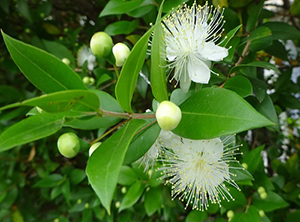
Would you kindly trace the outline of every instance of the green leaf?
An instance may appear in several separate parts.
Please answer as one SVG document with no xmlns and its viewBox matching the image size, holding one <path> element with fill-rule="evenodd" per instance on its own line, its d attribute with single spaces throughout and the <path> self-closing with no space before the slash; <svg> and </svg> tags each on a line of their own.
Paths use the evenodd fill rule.
<svg viewBox="0 0 300 222">
<path fill-rule="evenodd" d="M 272 38 L 275 39 L 287 40 L 290 39 L 300 39 L 300 31 L 293 26 L 288 24 L 289 23 L 281 22 L 267 22 L 262 25 L 267 27 L 271 30 L 272 34 Z"/>
<path fill-rule="evenodd" d="M 122 68 L 115 90 L 116 97 L 118 101 L 121 106 L 125 111 L 132 112 L 131 104 L 131 100 L 133 95 L 137 79 L 139 73 L 142 68 L 146 55 L 147 48 L 148 44 L 148 40 L 154 28 L 161 23 L 157 23 L 149 29 L 139 40 L 134 46 L 129 56 L 126 60 Z"/>
<path fill-rule="evenodd" d="M 235 67 L 231 68 L 230 73 L 234 73 L 235 72 L 242 68 L 247 67 L 257 67 L 273 70 L 278 73 L 280 73 L 279 69 L 274 65 L 269 63 L 270 62 L 258 61 L 253 61 L 255 62 L 251 62 L 246 64 L 241 64 L 237 66 L 233 66 Z"/>
<path fill-rule="evenodd" d="M 115 15 L 127 13 L 137 8 L 142 4 L 144 0 L 138 0 L 124 1 L 116 0 L 112 0 L 108 2 L 105 7 L 100 14 L 99 17 L 107 16 L 108 15 Z"/>
<path fill-rule="evenodd" d="M 119 207 L 119 212 L 132 206 L 136 203 L 141 196 L 143 192 L 145 187 L 142 180 L 137 180 L 129 189 L 127 193 L 125 195 L 122 201 L 121 202 L 120 209 Z"/>
<path fill-rule="evenodd" d="M 160 24 L 154 29 L 153 34 L 151 50 L 151 76 L 150 74 L 151 86 L 152 92 L 155 98 L 158 102 L 161 102 L 168 99 L 166 80 L 166 58 L 163 56 L 166 49 L 165 48 L 165 40 L 164 42 L 165 35 L 164 30 L 161 24 Z M 160 23 L 162 6 L 161 6 L 157 16 L 156 23 Z"/>
<path fill-rule="evenodd" d="M 199 222 L 203 221 L 206 217 L 206 212 L 202 211 L 203 212 L 196 210 L 194 210 L 190 212 L 187 216 L 185 222 Z"/>
<path fill-rule="evenodd" d="M 63 127 L 64 119 L 64 114 L 62 113 L 55 114 L 47 113 L 42 113 L 37 115 L 29 117 L 21 121 L 10 127 L 6 130 L 0 135 L 0 152 L 7 150 L 16 146 L 28 143 L 48 136 L 53 134 Z"/>
<path fill-rule="evenodd" d="M 106 27 L 104 31 L 109 35 L 112 36 L 123 34 L 127 35 L 133 32 L 138 26 L 138 20 L 135 20 L 131 21 L 120 21 L 110 24 Z"/>
<path fill-rule="evenodd" d="M 263 7 L 265 0 L 261 0 L 258 4 L 255 2 L 251 3 L 247 9 L 247 12 L 249 16 L 247 21 L 246 28 L 246 32 L 248 32 L 252 31 L 255 27 L 258 21 L 259 16 Z"/>
<path fill-rule="evenodd" d="M 120 173 L 118 179 L 118 183 L 122 185 L 130 185 L 137 181 L 138 177 L 134 170 L 131 167 L 124 165 L 121 168 Z"/>
<path fill-rule="evenodd" d="M 234 168 L 230 168 L 230 172 L 235 176 L 232 179 L 237 182 L 238 181 L 249 181 L 254 180 L 253 176 L 245 169 L 243 167 L 240 163 L 236 162 L 234 162 L 229 165 Z"/>
<path fill-rule="evenodd" d="M 90 91 L 84 90 L 70 90 L 66 91 L 62 91 L 49 94 L 38 97 L 9 105 L 0 108 L 0 111 L 11 108 L 22 106 L 37 106 L 44 110 L 48 112 L 62 112 L 72 110 L 88 111 L 92 110 L 97 111 L 100 105 L 98 97 L 94 93 Z"/>
<path fill-rule="evenodd" d="M 131 120 L 119 130 L 110 137 L 104 142 L 103 142 L 99 148 L 94 151 L 93 155 L 89 158 L 86 170 L 88 177 L 89 181 L 96 193 L 100 199 L 102 204 L 110 215 L 110 206 L 113 196 L 114 192 L 117 182 L 119 174 L 124 158 L 126 152 L 130 142 L 133 137 L 135 132 L 145 123 L 143 120 Z"/>
<path fill-rule="evenodd" d="M 156 123 L 146 129 L 135 136 L 132 140 L 130 145 L 128 149 L 124 160 L 124 164 L 129 164 L 137 160 L 145 154 L 154 143 L 156 140 L 161 130 L 157 123 Z"/>
<path fill-rule="evenodd" d="M 62 175 L 58 174 L 52 174 L 50 175 L 45 177 L 39 181 L 35 184 L 34 185 L 33 187 L 37 187 L 46 188 L 55 187 L 65 178 Z"/>
<path fill-rule="evenodd" d="M 242 97 L 246 97 L 250 95 L 253 95 L 253 91 L 251 83 L 247 78 L 241 75 L 236 75 L 226 81 L 224 88 L 228 89 L 235 92 L 241 96 Z"/>
<path fill-rule="evenodd" d="M 236 215 L 229 221 L 234 222 L 256 222 L 260 221 L 260 218 L 258 212 L 256 208 L 252 206 L 250 206 L 246 212 L 234 214 Z"/>
<path fill-rule="evenodd" d="M 267 212 L 286 207 L 289 205 L 281 196 L 271 191 L 267 191 L 267 198 L 262 200 L 256 192 L 256 195 L 253 195 L 253 205 L 259 209 L 263 210 Z"/>
<path fill-rule="evenodd" d="M 238 25 L 238 26 L 231 30 L 227 33 L 225 39 L 220 45 L 220 46 L 225 47 L 226 47 L 229 42 L 234 36 L 239 29 L 240 29 L 242 25 Z"/>
<path fill-rule="evenodd" d="M 195 139 L 208 139 L 218 137 L 224 135 L 228 135 L 244 131 L 249 129 L 272 125 L 274 124 L 260 114 L 244 100 L 242 98 L 232 91 L 220 88 L 206 88 L 199 91 L 199 92 L 193 95 L 183 103 L 180 106 L 182 113 L 182 119 L 178 126 L 174 131 L 174 133 L 186 138 Z"/>
<path fill-rule="evenodd" d="M 175 8 L 180 5 L 181 5 L 185 2 L 187 2 L 190 0 L 174 0 L 170 1 L 166 1 L 164 4 L 163 9 L 162 11 L 165 13 L 170 11 L 174 8 Z"/>
<path fill-rule="evenodd" d="M 86 175 L 84 171 L 79 169 L 74 169 L 70 174 L 70 176 L 69 176 L 71 184 L 76 185 L 78 184 L 86 178 Z"/>
<path fill-rule="evenodd" d="M 70 89 L 87 89 L 78 75 L 68 66 L 56 57 L 30 45 L 26 44 L 11 37 L 7 35 L 2 31 L 2 34 L 6 45 L 14 61 L 17 65 L 23 74 L 27 77 L 29 81 L 33 83 L 37 88 L 46 93 L 48 93 Z"/>
<path fill-rule="evenodd" d="M 298 220 L 299 220 L 300 216 L 300 210 L 296 210 L 296 211 L 291 212 L 287 215 L 286 222 L 294 222 Z"/>
<path fill-rule="evenodd" d="M 146 210 L 147 215 L 150 216 L 154 214 L 157 210 L 161 208 L 163 202 L 162 195 L 162 191 L 161 187 L 157 187 L 153 188 L 152 187 L 147 191 L 146 191 L 144 199 L 145 203 L 144 205 Z"/>
<path fill-rule="evenodd" d="M 257 78 L 248 76 L 246 77 L 251 81 L 253 88 L 255 97 L 256 97 L 259 102 L 261 102 L 266 98 L 267 92 L 266 94 L 267 87 L 266 83 L 263 81 Z"/>
<path fill-rule="evenodd" d="M 257 51 L 264 49 L 271 45 L 272 45 L 272 40 L 273 42 L 271 30 L 264 26 L 260 26 L 262 27 L 259 27 L 250 33 L 249 38 L 248 36 L 247 42 L 251 41 L 251 43 L 249 49 L 254 52 Z M 246 43 L 242 44 L 243 45 L 247 44 Z"/>
<path fill-rule="evenodd" d="M 273 41 L 272 45 L 264 49 L 265 52 L 276 57 L 281 59 L 285 61 L 289 61 L 288 54 L 286 50 L 284 44 L 277 40 L 273 40 Z"/>
<path fill-rule="evenodd" d="M 231 209 L 233 210 L 241 207 L 245 207 L 247 204 L 247 200 L 243 192 L 242 192 L 238 190 L 234 187 L 232 186 L 228 186 L 228 191 L 234 199 L 234 201 L 232 200 L 228 201 L 225 199 L 221 200 L 221 202 L 220 204 L 227 209 Z"/>
<path fill-rule="evenodd" d="M 89 117 L 85 117 L 68 120 L 66 120 L 65 126 L 69 126 L 73 128 L 80 129 L 90 130 L 93 129 L 106 128 L 110 127 L 114 125 L 120 121 L 120 118 L 110 117 L 106 117 L 104 118 L 100 116 L 96 115 L 96 116 Z M 117 112 L 123 112 L 123 111 L 116 99 L 107 93 L 103 91 L 95 90 L 89 90 L 94 93 L 98 96 L 98 100 L 100 101 L 100 108 L 103 110 Z"/>
<path fill-rule="evenodd" d="M 261 146 L 256 148 L 247 153 L 247 155 L 243 158 L 243 162 L 247 163 L 248 167 L 247 170 L 252 174 L 254 173 L 257 168 L 259 164 L 259 161 L 261 161 L 261 153 L 264 147 L 264 145 Z"/>
</svg>

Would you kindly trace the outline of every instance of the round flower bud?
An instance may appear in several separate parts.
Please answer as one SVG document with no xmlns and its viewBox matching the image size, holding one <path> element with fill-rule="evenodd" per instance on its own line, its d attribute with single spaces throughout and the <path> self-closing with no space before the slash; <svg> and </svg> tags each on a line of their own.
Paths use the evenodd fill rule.
<svg viewBox="0 0 300 222">
<path fill-rule="evenodd" d="M 121 192 L 123 194 L 125 194 L 127 192 L 127 188 L 126 187 L 122 187 Z"/>
<path fill-rule="evenodd" d="M 260 217 L 264 217 L 265 216 L 265 212 L 263 210 L 259 210 L 259 213 Z"/>
<path fill-rule="evenodd" d="M 121 204 L 118 200 L 115 204 L 115 207 L 118 208 L 119 208 Z"/>
<path fill-rule="evenodd" d="M 98 142 L 94 144 L 90 147 L 89 152 L 89 156 L 91 156 L 94 151 L 101 145 L 101 142 Z"/>
<path fill-rule="evenodd" d="M 70 60 L 68 58 L 64 58 L 63 57 L 62 62 L 69 66 L 70 64 Z"/>
<path fill-rule="evenodd" d="M 111 51 L 113 44 L 112 38 L 106 33 L 104 32 L 96 32 L 92 37 L 90 43 L 90 47 L 93 54 L 98 57 L 107 57 L 111 52 Z"/>
<path fill-rule="evenodd" d="M 76 156 L 78 154 L 80 147 L 80 143 L 78 137 L 73 133 L 64 133 L 64 134 L 60 136 L 57 142 L 57 146 L 60 153 L 64 156 L 68 158 L 72 158 Z"/>
<path fill-rule="evenodd" d="M 259 186 L 257 190 L 259 194 L 264 193 L 265 193 L 265 188 L 261 186 L 260 187 Z"/>
<path fill-rule="evenodd" d="M 83 79 L 83 83 L 85 84 L 89 84 L 90 80 L 91 79 L 87 76 L 86 75 Z"/>
<path fill-rule="evenodd" d="M 116 62 L 116 66 L 120 67 L 123 66 L 123 65 L 125 61 L 128 57 L 130 53 L 130 49 L 125 44 L 121 43 L 116 43 L 118 44 L 114 45 L 112 50 L 115 57 Z"/>
<path fill-rule="evenodd" d="M 160 103 L 156 111 L 156 118 L 160 128 L 166 131 L 172 130 L 176 128 L 180 121 L 182 116 L 181 113 L 181 111 L 179 107 L 173 103 L 169 101 L 164 101 Z"/>
<path fill-rule="evenodd" d="M 246 170 L 248 168 L 248 164 L 246 163 L 242 163 L 242 165 Z"/>
<path fill-rule="evenodd" d="M 234 212 L 232 210 L 228 210 L 230 211 L 227 211 L 227 217 L 231 219 L 232 218 L 234 217 Z"/>
<path fill-rule="evenodd" d="M 261 200 L 262 199 L 266 199 L 268 195 L 267 194 L 266 192 L 264 192 L 260 193 Z"/>
<path fill-rule="evenodd" d="M 90 77 L 89 80 L 89 85 L 93 85 L 95 83 L 95 79 L 92 77 Z"/>
</svg>

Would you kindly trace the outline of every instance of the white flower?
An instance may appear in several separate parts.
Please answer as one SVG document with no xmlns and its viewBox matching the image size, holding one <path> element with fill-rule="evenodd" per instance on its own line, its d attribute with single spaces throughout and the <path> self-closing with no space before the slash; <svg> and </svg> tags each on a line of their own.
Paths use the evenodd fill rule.
<svg viewBox="0 0 300 222">
<path fill-rule="evenodd" d="M 87 60 L 88 70 L 93 70 L 97 63 L 96 62 L 96 57 L 92 54 L 91 49 L 84 45 L 78 50 L 77 57 L 77 64 L 80 68 Z"/>
<path fill-rule="evenodd" d="M 125 61 L 128 57 L 130 53 L 130 48 L 129 50 L 128 46 L 123 43 L 117 43 L 117 44 L 113 46 L 112 50 L 116 60 L 116 66 L 119 67 L 123 66 L 123 65 Z"/>
<path fill-rule="evenodd" d="M 173 78 L 180 82 L 180 87 L 184 92 L 188 92 L 191 82 L 191 80 L 197 83 L 209 83 L 211 68 L 211 61 L 220 61 L 228 55 L 228 49 L 221 47 L 216 42 L 220 37 L 223 31 L 223 10 L 220 14 L 219 9 L 215 9 L 211 6 L 206 5 L 202 7 L 195 3 L 190 7 L 184 4 L 182 8 L 178 9 L 165 19 L 164 22 L 166 49 L 166 56 L 170 63 L 170 68 L 175 68 L 175 72 Z"/>
<path fill-rule="evenodd" d="M 166 183 L 172 184 L 172 197 L 174 198 L 178 196 L 181 201 L 186 200 L 186 208 L 191 202 L 193 209 L 202 210 L 207 209 L 210 203 L 218 203 L 220 206 L 221 199 L 225 199 L 228 201 L 233 198 L 224 183 L 224 181 L 238 189 L 239 189 L 238 185 L 231 179 L 232 173 L 228 170 L 232 167 L 228 164 L 231 162 L 235 162 L 234 153 L 238 146 L 228 147 L 231 142 L 227 142 L 233 137 L 227 137 L 223 142 L 221 139 L 217 138 L 209 140 L 193 140 L 182 138 L 174 134 L 165 145 L 165 147 L 161 153 L 163 164 L 160 170 L 163 171 L 162 179 L 167 178 Z"/>
</svg>

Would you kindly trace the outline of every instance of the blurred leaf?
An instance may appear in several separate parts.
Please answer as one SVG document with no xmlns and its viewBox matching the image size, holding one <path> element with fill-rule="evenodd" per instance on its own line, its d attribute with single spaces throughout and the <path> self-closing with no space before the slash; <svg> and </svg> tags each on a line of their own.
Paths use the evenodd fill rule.
<svg viewBox="0 0 300 222">
<path fill-rule="evenodd" d="M 0 152 L 15 147 L 15 146 L 25 144 L 51 135 L 61 129 L 63 125 L 64 121 L 64 113 L 53 114 L 49 113 L 42 113 L 37 115 L 29 117 L 19 122 L 5 130 L 0 136 Z"/>
<path fill-rule="evenodd" d="M 300 39 L 300 31 L 295 28 L 295 27 L 284 22 L 267 22 L 262 25 L 267 27 L 271 30 L 272 34 L 272 38 L 275 39 L 287 40 L 290 39 Z"/>
<path fill-rule="evenodd" d="M 84 171 L 79 169 L 76 169 L 72 170 L 72 171 L 70 175 L 70 180 L 71 184 L 76 185 L 83 181 L 86 177 L 86 175 Z"/>
<path fill-rule="evenodd" d="M 3 37 L 6 45 L 14 61 L 18 66 L 22 72 L 37 88 L 46 93 L 48 93 L 70 89 L 86 89 L 86 87 L 83 83 L 81 79 L 71 68 L 55 57 L 37 48 L 14 39 L 2 32 Z"/>
<path fill-rule="evenodd" d="M 296 211 L 291 212 L 287 215 L 286 222 L 294 222 L 298 220 L 299 220 L 300 216 L 300 210 L 296 210 Z"/>
<path fill-rule="evenodd" d="M 187 216 L 185 222 L 201 222 L 206 218 L 206 214 L 203 210 L 202 212 L 200 211 L 194 210 L 190 212 Z"/>
<path fill-rule="evenodd" d="M 138 177 L 135 172 L 131 167 L 125 165 L 124 164 L 121 168 L 119 175 L 118 180 L 117 182 L 122 185 L 131 185 L 135 182 L 137 181 Z"/>
<path fill-rule="evenodd" d="M 273 41 L 272 45 L 264 49 L 265 52 L 276 57 L 281 59 L 285 61 L 289 61 L 288 54 L 286 50 L 284 45 L 279 41 L 277 40 L 273 40 Z"/>
<path fill-rule="evenodd" d="M 177 6 L 181 5 L 185 2 L 186 3 L 190 1 L 191 0 L 174 0 L 170 1 L 166 1 L 163 6 L 162 12 L 166 13 L 171 11 L 172 9 L 177 7 Z"/>
<path fill-rule="evenodd" d="M 29 7 L 27 2 L 25 1 L 27 0 L 17 0 L 17 8 L 20 13 L 30 22 L 32 22 L 32 19 Z"/>
<path fill-rule="evenodd" d="M 247 170 L 252 174 L 253 174 L 258 166 L 259 162 L 262 160 L 261 157 L 261 153 L 264 147 L 264 145 L 261 146 L 256 148 L 247 153 L 243 159 L 243 162 L 247 164 L 248 166 Z"/>
<path fill-rule="evenodd" d="M 145 123 L 143 120 L 131 120 L 119 130 L 106 140 L 102 143 L 100 147 L 94 151 L 93 155 L 89 158 L 86 170 L 88 177 L 90 183 L 96 193 L 100 199 L 102 204 L 110 215 L 110 207 L 114 192 L 117 182 L 120 170 L 128 147 L 130 142 L 133 137 L 135 132 Z"/>
<path fill-rule="evenodd" d="M 239 17 L 235 11 L 230 8 L 224 8 L 224 12 L 223 14 L 225 22 L 223 27 L 224 27 L 225 32 L 227 33 L 231 30 L 240 25 L 240 21 Z"/>
<path fill-rule="evenodd" d="M 229 0 L 228 3 L 229 3 L 229 7 L 236 8 L 241 8 L 247 5 L 254 0 L 237 0 L 239 1 L 235 0 Z"/>
<path fill-rule="evenodd" d="M 234 175 L 232 178 L 233 180 L 237 182 L 238 181 L 249 181 L 254 180 L 253 176 L 245 169 L 244 169 L 240 163 L 234 162 L 229 165 L 233 167 L 234 168 L 230 168 L 230 172 Z"/>
<path fill-rule="evenodd" d="M 247 200 L 243 192 L 240 191 L 235 188 L 236 187 L 229 186 L 228 189 L 229 189 L 228 191 L 231 195 L 234 200 L 231 200 L 229 197 L 229 201 L 225 199 L 221 200 L 221 202 L 220 204 L 227 209 L 229 209 L 233 210 L 241 207 L 245 207 L 247 204 Z"/>
<path fill-rule="evenodd" d="M 44 95 L 34 98 L 20 102 L 8 105 L 0 108 L 0 111 L 7 109 L 16 107 L 21 106 L 37 106 L 44 110 L 48 112 L 60 112 L 72 110 L 88 111 L 92 110 L 97 111 L 99 108 L 99 100 L 97 96 L 93 92 L 85 90 L 70 90 L 66 91 L 62 91 Z"/>
<path fill-rule="evenodd" d="M 273 70 L 278 73 L 280 73 L 279 69 L 274 65 L 269 63 L 270 62 L 258 61 L 254 61 L 246 64 L 240 64 L 231 68 L 230 73 L 233 73 L 240 69 L 244 67 L 257 67 Z"/>
<path fill-rule="evenodd" d="M 155 142 L 160 132 L 160 128 L 157 123 L 156 123 L 142 131 L 133 138 L 130 144 L 124 159 L 124 164 L 128 164 L 133 162 L 137 160 L 143 156 L 151 147 Z"/>
<path fill-rule="evenodd" d="M 224 86 L 224 88 L 228 89 L 235 92 L 242 97 L 246 97 L 253 94 L 252 90 L 253 91 L 251 83 L 247 78 L 241 75 L 237 75 L 227 80 Z"/>
<path fill-rule="evenodd" d="M 227 0 L 213 0 L 213 4 L 216 8 L 217 7 L 219 6 L 220 8 L 224 7 L 228 7 L 228 3 Z"/>
<path fill-rule="evenodd" d="M 190 92 L 185 93 L 180 89 L 175 89 L 174 91 L 173 89 L 170 99 L 171 103 L 172 102 L 178 106 L 182 104 L 185 101 L 192 95 L 195 93 L 192 91 L 188 91 Z"/>
<path fill-rule="evenodd" d="M 163 55 L 166 49 L 165 43 L 164 38 L 165 40 L 165 33 L 162 25 L 158 25 L 153 31 L 153 35 L 151 49 L 151 76 L 150 74 L 151 87 L 153 95 L 158 102 L 161 102 L 165 100 L 168 100 L 167 88 L 166 67 L 166 60 Z M 162 6 L 161 4 L 160 10 L 156 19 L 156 23 L 160 23 Z"/>
<path fill-rule="evenodd" d="M 64 178 L 62 175 L 58 174 L 52 174 L 43 178 L 39 181 L 36 183 L 35 183 L 33 187 L 37 187 L 46 188 L 56 187 Z"/>
<path fill-rule="evenodd" d="M 119 212 L 132 206 L 138 201 L 142 194 L 145 188 L 142 180 L 137 180 L 129 189 L 127 193 L 125 195 L 121 202 L 120 209 L 119 207 Z"/>
<path fill-rule="evenodd" d="M 100 17 L 106 16 L 109 15 L 115 15 L 127 13 L 137 8 L 141 5 L 144 0 L 136 0 L 124 1 L 116 0 L 112 0 L 108 2 L 105 7 L 101 12 L 99 16 Z"/>
<path fill-rule="evenodd" d="M 291 15 L 300 15 L 300 0 L 294 0 L 291 6 L 290 7 L 290 11 Z"/>
<path fill-rule="evenodd" d="M 260 221 L 260 217 L 256 208 L 252 206 L 250 206 L 246 212 L 240 213 L 235 214 L 233 218 L 229 221 L 234 222 L 256 222 Z"/>
<path fill-rule="evenodd" d="M 257 78 L 249 77 L 248 78 L 251 82 L 253 87 L 254 93 L 255 96 L 260 103 L 264 100 L 267 94 L 266 95 L 267 86 L 265 82 Z"/>
<path fill-rule="evenodd" d="M 258 51 L 266 48 L 271 45 L 273 40 L 271 30 L 268 28 L 264 26 L 261 26 L 251 32 L 247 40 L 247 42 L 251 41 L 250 48 L 249 46 L 250 51 Z"/>
<path fill-rule="evenodd" d="M 248 16 L 249 16 L 247 21 L 246 28 L 246 32 L 248 32 L 252 31 L 255 27 L 258 21 L 259 16 L 263 7 L 265 0 L 262 0 L 258 2 L 258 4 L 255 2 L 251 2 L 253 3 L 249 5 L 247 9 Z"/>
<path fill-rule="evenodd" d="M 105 32 L 109 35 L 112 36 L 123 34 L 127 35 L 131 33 L 136 29 L 137 29 L 138 25 L 138 20 L 133 20 L 131 21 L 120 21 L 112 23 L 107 26 L 104 31 Z"/>
<path fill-rule="evenodd" d="M 147 191 L 146 191 L 144 199 L 145 203 L 144 203 L 147 215 L 149 216 L 153 215 L 156 211 L 162 207 L 163 202 L 162 191 L 161 187 L 152 188 L 152 187 Z"/>
<path fill-rule="evenodd" d="M 281 196 L 271 191 L 267 191 L 267 198 L 265 199 L 261 199 L 258 194 L 254 196 L 253 197 L 253 205 L 259 209 L 263 210 L 267 212 L 274 211 L 274 210 L 286 207 L 289 205 Z"/>
<path fill-rule="evenodd" d="M 143 3 L 143 4 L 131 11 L 126 14 L 130 15 L 132 17 L 136 18 L 140 18 L 145 16 L 152 11 L 156 11 L 156 7 L 155 6 L 151 4 L 152 5 L 147 5 L 147 3 Z M 144 2 L 146 2 L 145 0 Z M 144 4 L 146 5 L 143 5 Z"/>
<path fill-rule="evenodd" d="M 44 24 L 42 25 L 46 32 L 51 35 L 59 35 L 61 32 L 59 28 L 53 24 L 49 22 L 44 22 L 46 23 L 42 23 Z"/>
<path fill-rule="evenodd" d="M 183 103 L 180 106 L 182 113 L 182 119 L 178 126 L 173 132 L 185 138 L 196 139 L 206 139 L 218 137 L 224 135 L 228 135 L 244 131 L 253 128 L 257 128 L 274 124 L 260 114 L 243 99 L 235 93 L 229 90 L 218 88 L 206 88 L 199 91 L 199 92 L 193 95 Z M 188 131 L 185 129 L 194 129 Z"/>
</svg>

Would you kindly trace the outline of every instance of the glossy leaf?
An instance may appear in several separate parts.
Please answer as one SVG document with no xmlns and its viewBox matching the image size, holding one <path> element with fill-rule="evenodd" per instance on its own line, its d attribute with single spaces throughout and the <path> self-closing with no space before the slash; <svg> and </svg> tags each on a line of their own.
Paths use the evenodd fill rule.
<svg viewBox="0 0 300 222">
<path fill-rule="evenodd" d="M 194 210 L 192 211 L 187 215 L 186 220 L 185 222 L 198 222 L 203 221 L 206 217 L 206 212 L 204 211 L 200 211 Z"/>
<path fill-rule="evenodd" d="M 247 155 L 243 158 L 243 162 L 247 164 L 248 166 L 247 170 L 252 174 L 254 173 L 259 164 L 259 162 L 261 159 L 261 153 L 264 147 L 265 146 L 261 146 L 254 149 L 247 153 Z"/>
<path fill-rule="evenodd" d="M 264 49 L 271 45 L 273 40 L 272 35 L 272 33 L 270 29 L 264 26 L 260 26 L 262 27 L 259 27 L 250 33 L 249 38 L 248 36 L 247 42 L 251 41 L 251 43 L 249 49 L 254 52 L 257 51 Z"/>
<path fill-rule="evenodd" d="M 266 199 L 261 199 L 258 194 L 253 197 L 253 205 L 259 209 L 261 209 L 267 212 L 276 210 L 277 209 L 283 208 L 288 206 L 288 203 L 279 195 L 271 191 L 267 191 L 267 195 Z"/>
<path fill-rule="evenodd" d="M 247 78 L 241 75 L 237 75 L 227 80 L 224 86 L 224 88 L 228 89 L 235 92 L 241 96 L 242 97 L 246 97 L 253 94 L 253 91 L 251 83 Z"/>
<path fill-rule="evenodd" d="M 108 2 L 100 14 L 99 17 L 107 16 L 108 15 L 112 15 L 123 14 L 131 11 L 138 7 L 142 4 L 143 0 L 136 0 L 126 1 L 112 0 Z"/>
<path fill-rule="evenodd" d="M 300 39 L 300 31 L 293 26 L 288 24 L 289 23 L 281 22 L 267 22 L 262 25 L 267 27 L 271 30 L 272 34 L 272 38 L 275 39 L 287 40 L 290 39 Z"/>
<path fill-rule="evenodd" d="M 30 45 L 26 44 L 11 37 L 2 32 L 3 37 L 6 45 L 14 61 L 22 72 L 28 79 L 31 82 L 39 89 L 44 92 L 47 93 L 66 90 L 71 89 L 87 89 L 80 78 L 72 69 L 57 58 L 56 57 Z"/>
<path fill-rule="evenodd" d="M 63 113 L 54 114 L 48 113 L 42 113 L 37 115 L 29 117 L 15 124 L 4 131 L 0 136 L 0 152 L 7 150 L 16 146 L 28 143 L 48 136 L 53 134 L 62 128 L 64 121 L 64 117 Z"/>
<path fill-rule="evenodd" d="M 150 77 L 151 85 L 152 92 L 155 98 L 158 102 L 161 102 L 165 100 L 168 100 L 167 88 L 166 67 L 166 58 L 163 56 L 166 49 L 165 48 L 165 40 L 164 42 L 165 35 L 164 30 L 162 25 L 157 25 L 153 32 L 152 44 L 151 49 L 151 73 Z M 156 21 L 156 23 L 160 23 L 162 6 L 160 9 Z"/>
<path fill-rule="evenodd" d="M 112 36 L 123 34 L 127 35 L 133 32 L 138 26 L 138 20 L 135 20 L 131 21 L 120 21 L 110 24 L 106 27 L 104 31 L 109 35 Z"/>
<path fill-rule="evenodd" d="M 110 137 L 104 142 L 103 142 L 99 148 L 95 150 L 89 159 L 86 170 L 90 184 L 100 199 L 102 204 L 105 208 L 110 215 L 110 207 L 114 192 L 116 187 L 119 174 L 124 158 L 126 152 L 130 142 L 133 137 L 135 132 L 145 123 L 143 120 L 131 120 L 119 130 Z"/>
<path fill-rule="evenodd" d="M 248 207 L 246 212 L 244 212 L 235 214 L 235 216 L 229 221 L 234 222 L 249 222 L 260 221 L 260 218 L 258 212 L 256 208 L 252 206 Z"/>
<path fill-rule="evenodd" d="M 119 210 L 119 212 L 132 206 L 136 203 L 141 196 L 144 190 L 144 185 L 142 180 L 137 180 L 129 189 L 127 193 L 125 195 L 121 203 Z"/>
<path fill-rule="evenodd" d="M 186 138 L 195 139 L 208 139 L 218 137 L 224 135 L 228 135 L 244 131 L 249 129 L 272 125 L 273 123 L 260 114 L 243 99 L 235 93 L 229 90 L 218 88 L 206 88 L 199 91 L 199 92 L 193 95 L 183 103 L 180 106 L 182 113 L 182 119 L 178 126 L 174 131 L 174 133 Z"/>
<path fill-rule="evenodd" d="M 253 61 L 255 62 L 251 62 L 246 64 L 241 64 L 232 68 L 231 67 L 230 73 L 236 72 L 238 70 L 244 67 L 257 67 L 273 70 L 278 73 L 280 73 L 280 72 L 276 66 L 272 64 L 268 63 L 270 62 L 258 61 Z"/>
<path fill-rule="evenodd" d="M 255 2 L 254 2 L 248 6 L 247 11 L 248 15 L 249 15 L 246 26 L 246 31 L 248 32 L 252 31 L 255 27 L 258 21 L 259 16 L 264 4 L 265 0 L 261 0 L 259 3 Z"/>
<path fill-rule="evenodd" d="M 50 112 L 62 112 L 72 110 L 88 111 L 92 110 L 97 111 L 99 108 L 99 100 L 97 96 L 93 92 L 85 90 L 70 90 L 66 91 L 56 92 L 31 99 L 16 103 L 0 108 L 0 111 L 11 108 L 22 106 L 37 106 L 43 110 Z"/>
<path fill-rule="evenodd" d="M 226 38 L 225 39 L 220 45 L 220 46 L 225 47 L 226 47 L 229 42 L 234 36 L 239 29 L 240 29 L 242 25 L 238 25 L 238 26 L 231 30 L 226 34 Z"/>
<path fill-rule="evenodd" d="M 115 90 L 116 97 L 118 101 L 121 106 L 125 111 L 132 112 L 131 103 L 132 98 L 139 73 L 142 68 L 146 55 L 148 44 L 148 40 L 154 28 L 161 23 L 157 23 L 149 29 L 139 40 L 134 46 L 129 56 L 126 60 L 122 68 Z"/>
<path fill-rule="evenodd" d="M 158 187 L 152 188 L 152 187 L 147 191 L 146 191 L 144 199 L 145 203 L 145 207 L 147 215 L 150 216 L 154 214 L 157 210 L 161 208 L 163 202 L 162 191 L 160 187 Z"/>
</svg>

